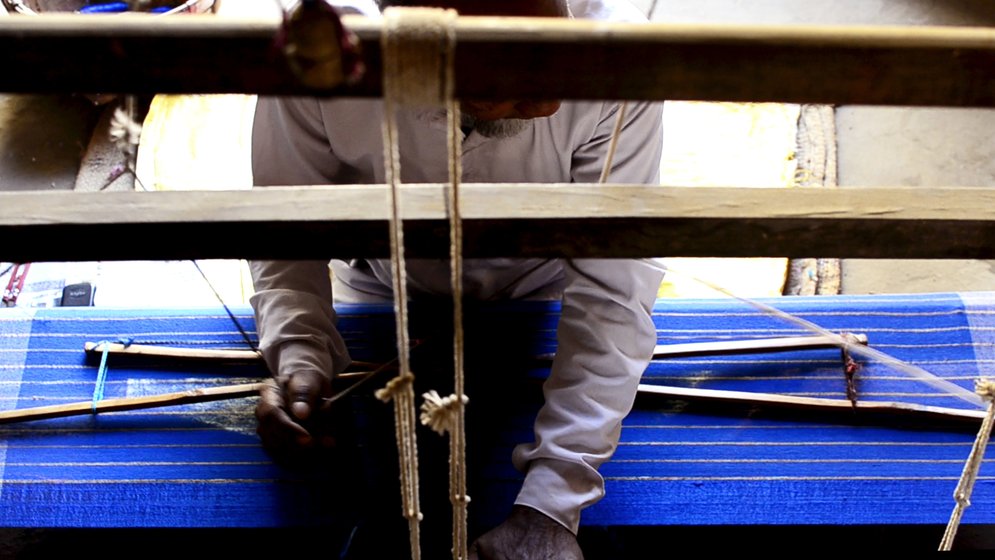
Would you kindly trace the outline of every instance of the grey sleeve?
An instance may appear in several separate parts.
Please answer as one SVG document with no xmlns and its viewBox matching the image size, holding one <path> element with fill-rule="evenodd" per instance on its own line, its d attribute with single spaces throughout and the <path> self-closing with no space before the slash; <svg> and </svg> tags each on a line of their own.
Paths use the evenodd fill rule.
<svg viewBox="0 0 995 560">
<path fill-rule="evenodd" d="M 261 351 L 273 375 L 284 375 L 303 370 L 312 370 L 329 377 L 348 366 L 349 358 L 344 342 L 335 327 L 336 316 L 332 306 L 332 292 L 328 261 L 253 260 L 249 262 L 255 291 L 250 301 L 255 313 Z M 328 184 L 334 176 L 339 165 L 326 140 L 317 100 L 302 98 L 261 98 L 257 102 L 252 138 L 252 159 L 253 179 L 255 187 L 289 185 Z M 301 243 L 321 243 L 327 240 L 301 239 Z"/>
<path fill-rule="evenodd" d="M 579 259 L 565 261 L 566 282 L 558 331 L 558 348 L 549 379 L 544 386 L 545 403 L 535 422 L 535 442 L 517 447 L 513 457 L 516 466 L 527 472 L 525 482 L 516 502 L 542 511 L 576 533 L 582 510 L 604 496 L 604 482 L 597 469 L 611 457 L 618 444 L 622 420 L 632 408 L 639 381 L 653 353 L 657 338 L 651 312 L 664 272 L 653 259 Z M 631 103 L 620 137 L 609 182 L 658 184 L 662 137 L 662 108 L 659 104 Z M 613 111 L 606 112 L 590 142 L 575 152 L 573 179 L 577 182 L 597 182 L 615 120 Z"/>
</svg>

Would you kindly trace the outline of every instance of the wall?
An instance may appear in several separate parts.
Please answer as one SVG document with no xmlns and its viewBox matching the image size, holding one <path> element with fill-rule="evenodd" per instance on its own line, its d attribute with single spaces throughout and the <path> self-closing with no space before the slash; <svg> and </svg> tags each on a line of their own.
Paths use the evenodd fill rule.
<svg viewBox="0 0 995 560">
<path fill-rule="evenodd" d="M 847 106 L 837 108 L 837 133 L 839 156 L 839 180 L 841 187 L 900 186 L 922 187 L 939 186 L 995 186 L 995 145 L 992 141 L 995 128 L 995 110 L 975 109 L 867 107 Z M 995 26 L 995 0 L 835 0 L 831 2 L 806 0 L 636 0 L 635 4 L 646 12 L 655 5 L 653 19 L 657 21 L 684 22 L 791 24 L 901 25 L 942 25 Z M 843 262 L 843 292 L 862 293 L 986 290 L 995 289 L 994 261 L 943 261 L 847 260 Z"/>
</svg>

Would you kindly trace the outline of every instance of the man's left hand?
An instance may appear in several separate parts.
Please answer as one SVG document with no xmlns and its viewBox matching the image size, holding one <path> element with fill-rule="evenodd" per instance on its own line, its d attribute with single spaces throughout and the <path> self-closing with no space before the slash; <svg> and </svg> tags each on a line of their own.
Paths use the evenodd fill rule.
<svg viewBox="0 0 995 560">
<path fill-rule="evenodd" d="M 328 378 L 313 372 L 303 372 L 296 375 L 283 376 L 265 382 L 260 392 L 260 399 L 256 406 L 257 432 L 266 451 L 278 462 L 293 463 L 309 459 L 317 452 L 334 446 L 332 407 L 325 400 L 331 393 L 331 386 Z"/>
</svg>

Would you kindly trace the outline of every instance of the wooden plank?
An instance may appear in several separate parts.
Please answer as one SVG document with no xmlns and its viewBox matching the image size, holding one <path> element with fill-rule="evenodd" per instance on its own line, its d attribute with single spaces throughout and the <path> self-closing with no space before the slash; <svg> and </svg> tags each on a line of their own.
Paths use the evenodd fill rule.
<svg viewBox="0 0 995 560">
<path fill-rule="evenodd" d="M 995 258 L 995 190 L 970 188 L 768 189 L 709 188 L 693 189 L 634 185 L 477 185 L 466 185 L 462 193 L 466 256 L 471 257 L 655 257 L 659 256 L 913 258 Z M 98 193 L 75 192 L 0 192 L 0 238 L 10 240 L 0 252 L 0 259 L 10 262 L 208 258 L 367 258 L 388 256 L 386 187 L 377 184 L 330 187 L 278 187 L 244 191 L 185 191 Z M 405 185 L 402 190 L 402 213 L 406 220 L 407 251 L 411 257 L 447 257 L 448 231 L 440 185 Z"/>
<path fill-rule="evenodd" d="M 794 102 L 798 103 L 995 106 L 995 30 L 980 28 L 880 26 L 876 27 L 666 24 L 631 24 L 552 19 L 463 17 L 457 22 L 456 95 L 461 98 L 667 99 Z M 351 15 L 343 20 L 358 35 L 369 71 L 358 84 L 329 91 L 309 90 L 295 81 L 277 45 L 278 20 L 197 17 L 152 19 L 137 13 L 111 16 L 87 16 L 85 26 L 73 15 L 4 18 L 0 23 L 0 52 L 7 53 L 0 79 L 0 92 L 72 92 L 317 94 L 361 96 L 380 96 L 380 22 Z"/>
</svg>

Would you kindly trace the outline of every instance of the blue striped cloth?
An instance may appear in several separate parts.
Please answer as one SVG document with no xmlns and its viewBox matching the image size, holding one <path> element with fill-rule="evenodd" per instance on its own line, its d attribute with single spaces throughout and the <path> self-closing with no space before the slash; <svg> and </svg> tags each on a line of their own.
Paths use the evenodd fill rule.
<svg viewBox="0 0 995 560">
<path fill-rule="evenodd" d="M 603 470 L 608 496 L 583 514 L 583 525 L 783 525 L 944 524 L 953 506 L 952 494 L 975 436 L 970 430 L 851 421 L 845 416 L 786 415 L 753 410 L 717 409 L 641 397 L 624 424 L 620 448 Z M 255 434 L 254 399 L 236 400 L 0 426 L 0 525 L 8 527 L 281 527 L 324 525 L 336 519 L 332 473 L 294 470 L 275 465 L 263 451 Z M 127 337 L 136 343 L 222 348 L 246 346 L 224 310 L 58 308 L 36 310 L 0 309 L 0 410 L 91 400 L 99 362 L 84 357 L 83 343 Z M 979 375 L 989 375 L 995 352 L 995 293 L 828 296 L 762 300 L 834 332 L 866 333 L 871 346 L 969 389 Z M 839 398 L 846 398 L 838 349 L 661 360 L 648 367 L 643 383 Z M 660 344 L 805 335 L 799 327 L 734 300 L 659 300 L 654 313 Z M 539 403 L 538 388 L 533 396 L 508 403 L 509 417 L 494 437 L 476 445 L 477 471 L 471 509 L 498 520 L 507 512 L 522 477 L 510 464 L 511 447 L 530 438 L 531 417 Z M 258 365 L 215 367 L 160 362 L 129 363 L 110 359 L 104 398 L 146 395 L 260 380 L 267 373 Z M 515 303 L 484 311 L 495 344 L 516 344 L 524 354 L 554 351 L 558 305 Z M 339 326 L 356 360 L 383 361 L 394 355 L 392 311 L 389 306 L 341 306 Z M 966 408 L 971 406 L 885 364 L 863 361 L 860 398 Z M 983 465 L 964 523 L 995 523 L 995 468 L 989 458 Z M 235 309 L 240 323 L 255 336 L 251 310 Z M 531 366 L 523 375 L 542 378 L 549 370 Z M 428 313 L 422 320 L 429 323 L 446 314 Z M 420 323 L 414 306 L 414 329 Z"/>
</svg>

